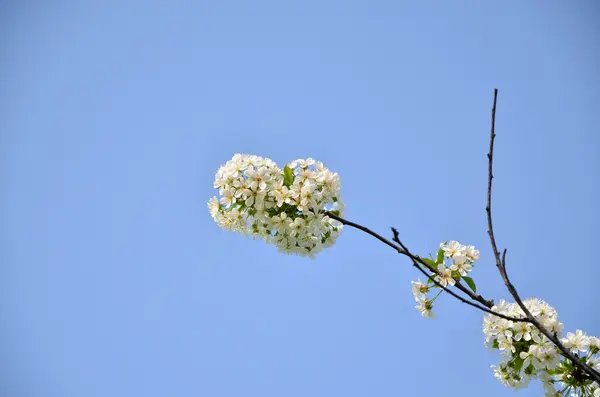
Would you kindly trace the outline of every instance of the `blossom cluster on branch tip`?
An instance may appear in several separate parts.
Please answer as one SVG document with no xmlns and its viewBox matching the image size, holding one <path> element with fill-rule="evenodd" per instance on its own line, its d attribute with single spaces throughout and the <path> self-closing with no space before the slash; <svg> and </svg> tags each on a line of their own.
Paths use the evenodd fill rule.
<svg viewBox="0 0 600 397">
<path fill-rule="evenodd" d="M 464 279 L 472 290 L 476 290 L 475 283 L 467 274 L 473 270 L 474 262 L 478 260 L 480 255 L 478 250 L 473 246 L 469 246 L 463 245 L 456 241 L 441 243 L 436 258 L 427 259 L 423 259 L 429 266 L 429 270 L 432 274 L 425 285 L 421 280 L 412 281 L 412 289 L 415 300 L 419 303 L 414 307 L 425 317 L 435 318 L 433 311 L 433 303 L 439 295 L 439 292 L 432 300 L 425 295 L 433 288 L 454 286 L 458 280 Z"/>
<path fill-rule="evenodd" d="M 502 360 L 500 364 L 492 366 L 495 377 L 505 385 L 516 390 L 526 387 L 531 379 L 538 379 L 544 384 L 545 396 L 600 397 L 600 386 L 594 382 L 562 355 L 555 345 L 533 325 L 529 322 L 513 321 L 502 318 L 489 313 L 484 319 L 483 330 L 485 337 L 485 346 L 501 352 Z M 600 339 L 586 335 L 578 329 L 575 333 L 568 333 L 561 341 L 573 354 L 579 354 L 580 359 L 596 370 L 600 370 Z M 523 302 L 525 306 L 544 328 L 560 338 L 563 330 L 563 324 L 559 321 L 557 311 L 542 300 L 532 298 Z M 503 300 L 492 308 L 493 311 L 514 318 L 527 318 L 522 309 L 516 303 L 508 303 Z"/>
<path fill-rule="evenodd" d="M 219 191 L 219 197 L 212 197 L 208 203 L 209 212 L 219 227 L 264 239 L 267 243 L 272 243 L 283 253 L 314 257 L 318 252 L 334 243 L 342 228 L 342 224 L 326 215 L 328 211 L 332 214 L 342 216 L 344 209 L 340 193 L 340 179 L 338 174 L 332 172 L 321 163 L 310 158 L 294 160 L 281 169 L 270 159 L 248 154 L 236 154 L 225 165 L 220 167 L 216 174 L 214 186 Z"/>
</svg>

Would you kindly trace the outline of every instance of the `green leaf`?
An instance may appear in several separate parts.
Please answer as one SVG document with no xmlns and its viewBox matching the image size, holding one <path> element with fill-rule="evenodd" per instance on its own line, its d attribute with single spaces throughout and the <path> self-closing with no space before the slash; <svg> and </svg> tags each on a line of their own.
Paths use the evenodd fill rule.
<svg viewBox="0 0 600 397">
<path fill-rule="evenodd" d="M 292 169 L 286 165 L 284 168 L 284 185 L 288 187 L 292 185 L 294 181 L 295 177 L 294 173 Z"/>
<path fill-rule="evenodd" d="M 444 251 L 440 248 L 437 253 L 437 257 L 436 261 L 439 265 L 439 263 L 443 263 L 444 259 Z"/>
<path fill-rule="evenodd" d="M 466 277 L 462 277 L 470 288 L 476 293 L 476 285 L 472 278 L 470 277 L 464 276 Z"/>
<path fill-rule="evenodd" d="M 517 374 L 518 373 L 519 373 L 523 365 L 524 361 L 524 359 L 521 359 L 520 356 L 518 356 L 514 359 L 513 364 L 513 368 Z"/>
<path fill-rule="evenodd" d="M 430 266 L 435 269 L 437 268 L 436 262 L 430 259 L 426 258 L 421 258 L 423 261 L 424 262 Z"/>
</svg>

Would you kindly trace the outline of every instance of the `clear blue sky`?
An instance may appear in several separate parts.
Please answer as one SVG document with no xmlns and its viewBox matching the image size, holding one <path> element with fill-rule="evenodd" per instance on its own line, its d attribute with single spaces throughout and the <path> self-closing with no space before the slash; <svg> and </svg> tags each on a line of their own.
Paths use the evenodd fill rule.
<svg viewBox="0 0 600 397">
<path fill-rule="evenodd" d="M 348 217 L 385 234 L 394 224 L 413 251 L 426 256 L 443 240 L 454 239 L 480 247 L 483 258 L 473 274 L 483 295 L 499 299 L 508 296 L 492 263 L 485 222 L 486 158 L 493 87 L 499 87 L 495 207 L 496 232 L 500 246 L 508 248 L 508 268 L 523 296 L 540 296 L 557 308 L 567 329 L 581 328 L 600 337 L 598 271 L 600 135 L 600 8 L 596 2 L 367 1 L 282 1 L 178 2 L 89 1 L 49 3 L 32 1 L 4 6 L 1 17 L 0 258 L 2 326 L 0 330 L 1 397 L 128 397 L 201 396 L 214 397 L 508 396 L 514 394 L 496 381 L 489 367 L 499 359 L 484 348 L 480 314 L 446 297 L 436 306 L 438 320 L 422 319 L 413 307 L 410 281 L 418 277 L 405 259 L 363 233 L 346 228 L 337 243 L 313 261 L 278 254 L 274 247 L 217 229 L 206 210 L 216 169 L 236 152 L 260 154 L 282 164 L 297 157 L 314 157 L 341 175 Z M 518 395 L 539 397 L 541 388 L 536 385 Z"/>
</svg>

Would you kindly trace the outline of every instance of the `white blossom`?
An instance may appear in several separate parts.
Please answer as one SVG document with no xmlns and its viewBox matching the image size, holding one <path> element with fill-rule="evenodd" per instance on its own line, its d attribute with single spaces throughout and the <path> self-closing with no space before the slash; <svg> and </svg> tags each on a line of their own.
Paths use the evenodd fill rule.
<svg viewBox="0 0 600 397">
<path fill-rule="evenodd" d="M 568 332 L 566 338 L 561 339 L 561 341 L 567 348 L 571 350 L 572 353 L 576 353 L 579 351 L 586 352 L 588 348 L 589 338 L 580 330 L 576 330 L 575 333 Z"/>
<path fill-rule="evenodd" d="M 412 291 L 415 298 L 424 296 L 429 290 L 430 288 L 421 282 L 420 278 L 419 280 L 415 281 L 411 281 L 412 285 Z"/>
<path fill-rule="evenodd" d="M 455 285 L 456 281 L 452 276 L 452 272 L 450 268 L 446 267 L 443 263 L 438 265 L 438 270 L 439 274 L 435 276 L 435 280 L 443 287 L 447 287 L 449 285 L 451 286 Z"/>
<path fill-rule="evenodd" d="M 440 248 L 444 251 L 444 255 L 449 258 L 453 257 L 456 254 L 462 252 L 463 248 L 465 247 L 458 242 L 456 241 L 451 241 L 449 242 L 440 244 Z"/>
<path fill-rule="evenodd" d="M 502 365 L 496 366 L 491 366 L 494 372 L 494 376 L 507 387 L 518 388 L 521 384 L 521 379 L 518 375 L 514 375 L 510 369 L 506 365 Z"/>
<path fill-rule="evenodd" d="M 536 368 L 540 366 L 539 360 L 538 359 L 535 354 L 534 355 L 535 349 L 532 353 L 532 347 L 535 347 L 535 345 L 532 346 L 531 345 L 528 352 L 524 352 L 524 351 L 519 354 L 520 358 L 524 360 L 522 366 L 522 368 L 526 369 L 531 365 L 532 365 Z"/>
<path fill-rule="evenodd" d="M 539 379 L 544 386 L 545 396 L 567 396 L 562 392 L 557 392 L 554 383 L 561 385 L 561 391 L 569 390 L 570 395 L 581 396 L 589 396 L 589 381 L 583 380 L 577 376 L 571 364 L 566 364 L 565 358 L 561 355 L 556 346 L 531 323 L 522 321 L 512 321 L 501 318 L 492 314 L 487 314 L 484 319 L 483 328 L 486 346 L 501 350 L 503 363 L 494 368 L 494 374 L 505 386 L 517 389 L 525 386 L 530 379 Z M 555 309 L 540 299 L 528 299 L 523 302 L 531 314 L 547 329 L 552 329 L 560 339 L 563 325 L 558 319 L 558 315 Z M 573 333 L 568 333 L 566 337 L 561 339 L 562 343 L 574 353 L 589 351 L 587 358 L 588 365 L 595 367 L 600 358 L 592 355 L 592 345 L 598 342 L 596 337 L 587 337 L 580 329 Z M 492 307 L 492 311 L 508 316 L 518 318 L 525 318 L 525 314 L 517 304 L 502 301 Z M 521 366 L 515 366 L 519 361 Z"/>
<path fill-rule="evenodd" d="M 503 352 L 509 356 L 510 356 L 517 351 L 513 343 L 513 339 L 502 334 L 500 334 L 497 339 L 498 343 L 498 349 Z"/>
<path fill-rule="evenodd" d="M 531 324 L 524 322 L 518 322 L 514 324 L 514 332 L 515 330 L 514 339 L 517 341 L 521 341 L 521 339 L 528 341 L 532 340 L 535 336 L 539 340 L 538 332 L 533 330 L 533 328 Z"/>
<path fill-rule="evenodd" d="M 474 246 L 470 245 L 471 246 L 466 246 L 464 249 L 464 253 L 470 262 L 474 262 L 478 260 L 479 260 L 480 254 L 479 252 Z"/>
<path fill-rule="evenodd" d="M 463 277 L 467 275 L 472 269 L 472 265 L 468 262 L 467 255 L 460 253 L 455 255 L 451 258 L 453 263 L 450 268 L 450 269 L 458 272 Z"/>
<path fill-rule="evenodd" d="M 419 296 L 414 298 L 419 303 L 414 308 L 420 311 L 422 316 L 425 317 L 435 318 L 435 316 L 432 310 L 433 309 L 433 305 L 432 301 L 431 301 L 425 297 L 421 296 Z"/>
<path fill-rule="evenodd" d="M 210 198 L 208 204 L 210 215 L 221 228 L 264 239 L 267 242 L 275 244 L 280 252 L 314 258 L 315 254 L 334 243 L 343 227 L 341 223 L 324 215 L 327 210 L 339 216 L 343 215 L 344 207 L 340 194 L 339 175 L 325 168 L 323 164 L 312 159 L 298 159 L 288 164 L 289 170 L 286 177 L 285 172 L 287 168 L 281 169 L 270 159 L 248 154 L 236 154 L 228 162 L 217 171 L 213 185 L 219 191 L 219 197 Z"/>
<path fill-rule="evenodd" d="M 225 188 L 223 189 L 221 194 L 222 196 L 219 202 L 227 208 L 231 207 L 236 201 L 235 193 L 235 189 L 232 187 L 230 188 Z"/>
<path fill-rule="evenodd" d="M 592 336 L 588 337 L 588 344 L 589 348 L 593 355 L 599 352 L 600 352 L 600 338 L 594 337 L 595 336 Z"/>
<path fill-rule="evenodd" d="M 211 216 L 214 219 L 216 217 L 220 210 L 220 206 L 219 201 L 217 197 L 213 197 L 209 200 L 208 204 L 209 212 Z"/>
</svg>

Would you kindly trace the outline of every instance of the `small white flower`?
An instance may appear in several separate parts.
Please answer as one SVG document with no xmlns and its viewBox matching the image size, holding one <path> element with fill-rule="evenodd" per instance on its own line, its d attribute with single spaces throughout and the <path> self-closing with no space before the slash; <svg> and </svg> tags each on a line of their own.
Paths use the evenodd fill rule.
<svg viewBox="0 0 600 397">
<path fill-rule="evenodd" d="M 494 372 L 494 376 L 505 386 L 517 389 L 521 383 L 520 381 L 520 377 L 517 376 L 517 380 L 512 374 L 504 365 L 497 366 L 491 366 Z"/>
<path fill-rule="evenodd" d="M 340 180 L 339 175 L 328 170 L 323 170 L 320 175 L 319 182 L 323 184 L 324 188 L 329 192 L 335 192 L 339 191 L 340 187 Z"/>
<path fill-rule="evenodd" d="M 599 352 L 600 352 L 600 339 L 596 337 L 592 336 L 589 336 L 588 338 L 588 342 L 589 348 L 593 355 Z"/>
<path fill-rule="evenodd" d="M 284 230 L 287 224 L 287 215 L 284 211 L 282 213 L 271 218 L 271 224 L 274 229 L 279 230 Z"/>
<path fill-rule="evenodd" d="M 216 175 L 213 187 L 217 189 L 227 188 L 231 186 L 238 174 L 227 168 L 223 167 L 218 170 Z"/>
<path fill-rule="evenodd" d="M 231 207 L 236 201 L 234 194 L 235 191 L 234 188 L 229 188 L 231 189 L 227 189 L 222 192 L 222 198 L 220 199 L 220 203 L 224 205 L 227 208 Z"/>
<path fill-rule="evenodd" d="M 459 272 L 460 275 L 464 277 L 465 276 L 472 270 L 472 266 L 471 264 L 467 262 L 467 256 L 461 253 L 459 253 L 454 255 L 452 259 L 453 263 L 453 265 L 449 268 L 452 270 Z"/>
<path fill-rule="evenodd" d="M 537 369 L 540 364 L 538 359 L 532 351 L 531 346 L 528 352 L 520 352 L 519 357 L 524 360 L 523 362 L 522 369 L 526 369 L 531 365 L 532 365 Z"/>
<path fill-rule="evenodd" d="M 306 159 L 298 159 L 291 162 L 287 165 L 291 168 L 295 168 L 297 166 L 301 168 L 307 168 L 310 166 L 315 164 L 315 160 L 311 159 L 313 158 L 310 158 Z"/>
<path fill-rule="evenodd" d="M 447 243 L 442 243 L 440 246 L 444 252 L 444 255 L 449 258 L 453 257 L 456 254 L 462 251 L 464 247 L 459 242 L 455 241 L 451 241 Z"/>
<path fill-rule="evenodd" d="M 412 285 L 412 292 L 416 299 L 416 297 L 420 297 L 424 295 L 428 292 L 430 288 L 422 283 L 420 279 L 415 282 L 416 281 L 411 281 Z"/>
<path fill-rule="evenodd" d="M 562 334 L 564 326 L 561 322 L 559 322 L 557 317 L 548 317 L 550 318 L 543 319 L 541 322 L 543 326 L 547 328 L 550 332 L 554 334 L 555 333 L 559 335 Z"/>
<path fill-rule="evenodd" d="M 514 324 L 514 328 L 513 328 L 515 332 L 514 339 L 517 341 L 521 341 L 522 338 L 526 341 L 530 341 L 532 338 L 532 326 L 528 323 L 522 322 L 518 322 Z"/>
<path fill-rule="evenodd" d="M 303 229 L 304 229 L 305 223 L 303 219 L 299 217 L 294 219 L 289 219 L 288 222 L 287 227 L 290 232 L 291 237 L 292 236 L 297 236 L 301 234 Z"/>
<path fill-rule="evenodd" d="M 516 352 L 516 349 L 513 344 L 513 339 L 505 336 L 501 334 L 502 335 L 498 335 L 498 346 L 499 350 L 504 352 L 506 354 L 511 355 Z"/>
<path fill-rule="evenodd" d="M 569 332 L 566 337 L 560 341 L 573 353 L 577 353 L 578 351 L 585 352 L 587 351 L 588 347 L 589 338 L 580 330 L 576 330 L 576 333 Z"/>
<path fill-rule="evenodd" d="M 249 185 L 250 189 L 255 191 L 259 189 L 261 190 L 265 190 L 267 186 L 267 182 L 270 181 L 270 177 L 265 167 L 259 167 L 261 168 L 254 169 L 250 168 L 245 171 L 247 178 L 248 176 Z"/>
<path fill-rule="evenodd" d="M 452 271 L 443 264 L 439 264 L 438 266 L 438 270 L 439 274 L 435 276 L 435 280 L 443 287 L 447 287 L 449 285 L 454 286 L 456 282 L 456 281 L 452 276 Z"/>
<path fill-rule="evenodd" d="M 498 335 L 502 335 L 507 338 L 511 338 L 513 337 L 513 333 L 512 329 L 514 324 L 511 320 L 508 320 L 500 318 L 497 322 L 497 333 Z"/>
<path fill-rule="evenodd" d="M 236 198 L 241 198 L 244 200 L 250 195 L 254 192 L 250 189 L 250 184 L 247 179 L 241 178 L 234 181 L 233 185 L 236 189 L 234 194 Z"/>
<path fill-rule="evenodd" d="M 474 262 L 478 260 L 479 260 L 480 254 L 479 252 L 474 246 L 470 245 L 471 246 L 466 246 L 464 249 L 464 253 L 467 258 L 470 262 Z"/>
<path fill-rule="evenodd" d="M 277 207 L 281 207 L 285 203 L 289 203 L 291 198 L 290 193 L 287 186 L 284 186 L 283 183 L 277 183 L 273 187 L 273 189 L 268 193 L 275 198 Z"/>
<path fill-rule="evenodd" d="M 296 180 L 300 183 L 309 182 L 315 179 L 315 172 L 307 168 L 301 168 L 297 170 L 299 171 L 296 175 Z"/>
<path fill-rule="evenodd" d="M 425 317 L 435 318 L 435 316 L 432 310 L 433 308 L 433 303 L 429 300 L 427 298 L 420 296 L 422 297 L 417 297 L 416 300 L 419 304 L 415 306 L 415 310 L 416 309 L 420 311 L 422 316 Z"/>
<path fill-rule="evenodd" d="M 209 212 L 211 216 L 214 219 L 219 212 L 220 208 L 220 205 L 218 200 L 217 197 L 213 197 L 209 200 L 208 204 Z"/>
<path fill-rule="evenodd" d="M 536 368 L 543 369 L 553 369 L 557 367 L 560 362 L 560 358 L 556 349 L 553 345 L 551 346 L 541 345 L 538 344 L 530 346 L 530 352 L 536 357 L 539 362 Z"/>
<path fill-rule="evenodd" d="M 240 212 L 237 207 L 225 213 L 225 218 L 227 218 L 229 222 L 229 228 L 232 230 L 245 231 L 244 225 L 245 227 L 244 213 Z"/>
</svg>

